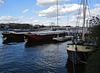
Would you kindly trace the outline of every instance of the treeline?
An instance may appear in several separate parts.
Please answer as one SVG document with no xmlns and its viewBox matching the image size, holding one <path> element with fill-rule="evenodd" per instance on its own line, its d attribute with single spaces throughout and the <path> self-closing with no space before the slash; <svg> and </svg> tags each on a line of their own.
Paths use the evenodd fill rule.
<svg viewBox="0 0 100 73">
<path fill-rule="evenodd" d="M 97 25 L 93 26 L 91 32 L 91 36 L 97 38 L 98 40 L 99 45 L 100 43 L 100 23 Z"/>
<path fill-rule="evenodd" d="M 84 73 L 100 73 L 100 22 L 99 24 L 92 27 L 91 34 L 92 37 L 98 38 L 98 44 L 99 44 L 96 52 L 94 52 L 90 58 L 88 60 L 86 68 Z"/>
<path fill-rule="evenodd" d="M 15 29 L 33 29 L 33 26 L 29 24 L 25 24 L 15 23 L 1 23 L 0 26 L 1 31 L 2 30 Z"/>
<path fill-rule="evenodd" d="M 51 25 L 48 26 L 36 24 L 34 26 L 31 24 L 26 23 L 28 24 L 23 23 L 25 24 L 17 23 L 1 23 L 0 26 L 0 30 L 5 30 L 18 29 L 43 29 L 41 30 L 46 29 L 51 29 L 58 30 L 56 29 L 62 30 L 66 30 L 66 28 L 69 29 L 75 29 L 75 27 L 67 26 L 49 26 Z M 79 28 L 79 27 L 78 26 L 78 28 Z"/>
</svg>

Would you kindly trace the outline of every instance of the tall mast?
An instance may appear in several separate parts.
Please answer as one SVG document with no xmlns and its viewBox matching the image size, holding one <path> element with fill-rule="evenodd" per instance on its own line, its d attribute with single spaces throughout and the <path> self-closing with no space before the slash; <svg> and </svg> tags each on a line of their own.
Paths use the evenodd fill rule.
<svg viewBox="0 0 100 73">
<path fill-rule="evenodd" d="M 57 27 L 58 25 L 58 0 L 57 1 Z"/>
<path fill-rule="evenodd" d="M 83 0 L 83 38 L 82 36 L 83 40 L 84 42 L 85 40 L 85 19 L 86 7 L 86 1 L 88 0 Z"/>
</svg>

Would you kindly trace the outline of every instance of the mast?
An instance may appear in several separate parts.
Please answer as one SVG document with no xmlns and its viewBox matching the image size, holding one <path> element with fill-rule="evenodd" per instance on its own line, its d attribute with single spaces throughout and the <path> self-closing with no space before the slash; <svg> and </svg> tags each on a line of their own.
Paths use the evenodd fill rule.
<svg viewBox="0 0 100 73">
<path fill-rule="evenodd" d="M 57 27 L 58 25 L 58 0 L 57 1 Z"/>
<path fill-rule="evenodd" d="M 86 8 L 86 4 L 87 0 L 83 0 L 83 38 L 82 36 L 83 40 L 84 42 L 85 40 L 85 20 Z"/>
</svg>

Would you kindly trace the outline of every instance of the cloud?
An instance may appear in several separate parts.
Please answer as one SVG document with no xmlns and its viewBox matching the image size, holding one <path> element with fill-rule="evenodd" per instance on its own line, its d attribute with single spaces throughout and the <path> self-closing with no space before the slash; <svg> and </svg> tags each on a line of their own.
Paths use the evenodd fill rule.
<svg viewBox="0 0 100 73">
<path fill-rule="evenodd" d="M 1 22 L 5 23 L 12 22 L 17 22 L 21 21 L 21 20 L 24 16 L 17 17 L 7 16 L 0 16 L 0 22 L 3 23 Z"/>
<path fill-rule="evenodd" d="M 25 9 L 22 13 L 25 13 L 29 11 L 29 9 Z"/>
<path fill-rule="evenodd" d="M 91 10 L 90 11 L 92 16 L 99 15 L 100 13 L 100 7 L 96 7 L 98 8 L 95 8 Z"/>
<path fill-rule="evenodd" d="M 74 13 L 75 15 L 75 11 L 76 13 L 79 9 L 81 5 L 82 6 L 83 5 L 73 4 L 66 4 L 62 5 L 58 5 L 58 17 L 62 17 L 69 13 Z M 48 9 L 44 10 L 38 12 L 39 16 L 46 18 L 56 18 L 57 16 L 57 5 L 52 5 L 54 6 L 50 6 Z"/>
<path fill-rule="evenodd" d="M 4 5 L 4 1 L 2 1 L 0 0 L 0 6 Z"/>
<path fill-rule="evenodd" d="M 80 26 L 84 25 L 83 24 L 83 12 L 80 13 L 82 14 L 77 15 L 73 15 L 71 16 L 71 20 L 69 20 L 69 23 L 75 25 L 76 23 Z M 91 16 L 95 16 L 100 15 L 100 7 L 96 7 L 98 8 L 91 9 L 89 14 L 89 11 L 86 11 L 86 20 L 90 18 L 90 14 Z M 77 21 L 78 19 L 78 23 Z"/>
<path fill-rule="evenodd" d="M 56 5 L 57 4 L 57 0 L 37 0 L 37 5 L 41 6 L 45 6 Z M 71 0 L 58 0 L 58 2 L 69 1 Z"/>
<path fill-rule="evenodd" d="M 95 7 L 100 6 L 100 4 L 95 4 Z"/>
<path fill-rule="evenodd" d="M 0 16 L 0 23 L 24 23 L 35 24 L 39 23 L 40 25 L 43 21 L 40 22 L 39 20 L 35 20 L 34 17 L 28 18 L 24 18 L 24 16 L 15 17 L 9 16 Z"/>
<path fill-rule="evenodd" d="M 0 23 L 7 23 L 11 22 L 14 23 L 27 23 L 35 25 L 36 24 L 44 25 L 48 26 L 52 24 L 51 23 L 51 22 L 55 23 L 51 25 L 58 25 L 57 24 L 57 23 L 55 19 L 57 18 L 56 12 L 57 8 L 56 10 L 56 5 L 52 5 L 54 6 L 50 6 L 48 9 L 40 11 L 41 12 L 37 12 L 39 13 L 41 17 L 48 18 L 53 18 L 50 20 L 51 19 L 47 20 L 49 19 L 45 20 L 37 20 L 33 17 L 29 18 L 24 18 L 24 16 L 15 17 L 9 16 L 0 16 Z M 80 11 L 78 11 L 80 7 L 80 5 L 76 4 L 66 4 L 64 5 L 60 6 L 62 5 L 57 6 L 59 7 L 59 14 L 58 19 L 59 17 L 58 24 L 60 26 L 66 26 L 67 25 L 76 26 L 76 23 L 78 26 L 82 26 L 83 25 L 82 21 L 83 23 L 82 18 L 83 20 L 83 12 L 80 8 L 81 12 L 82 13 L 77 13 Z M 90 12 L 92 16 L 97 15 L 99 15 L 100 13 L 100 7 L 96 7 L 98 8 L 91 9 Z M 87 10 L 86 14 L 87 12 L 86 16 L 88 16 L 85 18 L 89 18 L 89 13 Z M 77 18 L 79 18 L 78 24 L 77 22 Z M 67 17 L 68 15 L 68 19 L 67 21 Z M 77 8 L 74 8 L 75 7 Z"/>
<path fill-rule="evenodd" d="M 65 4 L 63 5 L 58 5 L 58 14 L 59 24 L 63 25 L 67 25 L 72 24 L 70 25 L 75 26 L 77 21 L 77 17 L 78 18 L 82 19 L 83 15 L 82 17 L 83 14 L 82 13 L 83 11 L 82 10 L 83 6 L 82 8 L 83 5 L 73 4 Z M 57 19 L 57 5 L 52 5 L 54 6 L 50 6 L 49 8 L 38 12 L 39 16 L 42 17 L 49 19 L 54 19 L 52 20 Z M 57 25 L 56 22 L 55 20 L 55 25 Z M 67 16 L 68 16 L 68 19 L 70 20 L 67 20 Z M 63 19 L 64 21 L 62 21 Z M 80 11 L 79 12 L 79 10 L 80 10 Z M 80 23 L 80 22 L 79 21 L 79 23 Z M 82 25 L 82 24 L 81 23 L 81 25 Z M 65 19 L 66 19 L 66 20 L 65 20 Z"/>
</svg>

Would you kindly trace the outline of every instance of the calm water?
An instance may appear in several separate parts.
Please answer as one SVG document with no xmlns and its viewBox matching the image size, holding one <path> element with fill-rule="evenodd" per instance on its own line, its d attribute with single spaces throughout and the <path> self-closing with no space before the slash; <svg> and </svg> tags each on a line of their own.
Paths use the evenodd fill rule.
<svg viewBox="0 0 100 73">
<path fill-rule="evenodd" d="M 32 45 L 31 46 L 24 42 L 17 43 L 15 42 L 6 44 L 2 44 L 3 40 L 1 38 L 1 37 L 0 36 L 0 69 L 0 73 L 69 73 L 66 71 L 68 71 L 66 67 L 67 60 L 68 56 L 66 50 L 66 46 L 68 42 L 56 43 L 43 44 L 35 45 L 33 44 L 35 43 L 31 43 L 34 45 Z M 2 30 L 1 32 L 0 30 L 0 35 L 1 36 Z"/>
</svg>

